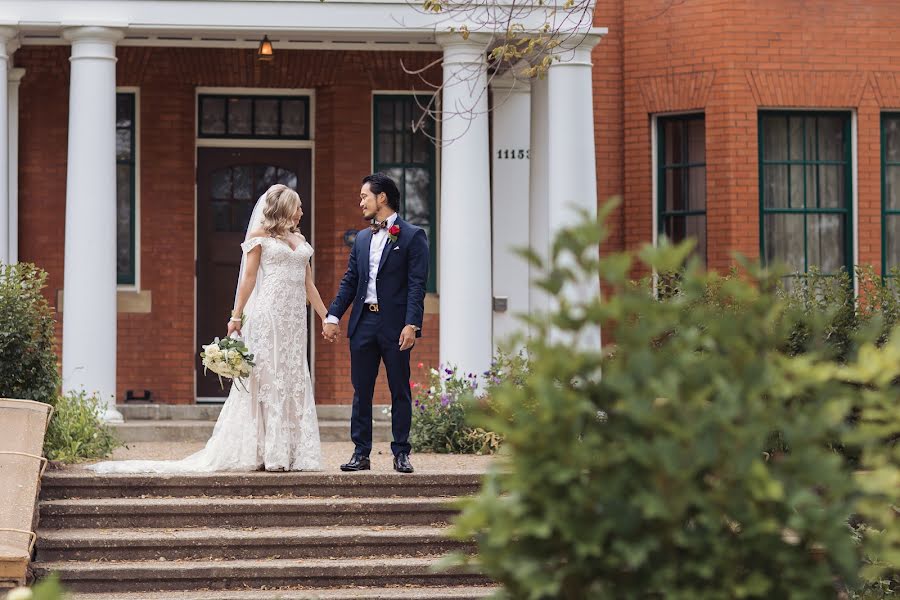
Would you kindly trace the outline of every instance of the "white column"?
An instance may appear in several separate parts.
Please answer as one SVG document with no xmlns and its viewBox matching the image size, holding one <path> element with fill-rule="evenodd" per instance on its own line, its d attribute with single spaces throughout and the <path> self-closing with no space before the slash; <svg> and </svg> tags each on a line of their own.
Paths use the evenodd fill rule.
<svg viewBox="0 0 900 600">
<path fill-rule="evenodd" d="M 121 422 L 123 416 L 115 409 L 117 321 L 116 288 L 116 246 L 115 63 L 115 44 L 123 36 L 118 30 L 101 27 L 80 27 L 65 30 L 64 37 L 72 43 L 70 85 L 64 277 L 63 347 L 63 390 L 98 393 L 108 405 L 105 419 Z"/>
<path fill-rule="evenodd" d="M 9 264 L 10 228 L 9 186 L 8 125 L 8 77 L 9 73 L 11 48 L 17 33 L 14 28 L 6 27 L 0 27 L 0 262 Z"/>
<path fill-rule="evenodd" d="M 25 73 L 25 69 L 21 68 L 10 69 L 8 81 L 8 184 L 9 209 L 8 238 L 9 243 L 8 262 L 13 264 L 18 262 L 18 157 L 19 130 L 18 126 L 19 118 L 19 89 L 21 80 Z"/>
<path fill-rule="evenodd" d="M 457 365 L 464 373 L 481 373 L 489 368 L 492 354 L 490 169 L 486 61 L 485 54 L 490 35 L 474 33 L 464 40 L 458 33 L 437 35 L 437 41 L 443 48 L 442 130 L 439 257 L 438 261 L 440 324 L 440 362 Z"/>
<path fill-rule="evenodd" d="M 516 316 L 529 312 L 529 263 L 515 253 L 517 249 L 529 246 L 529 212 L 522 199 L 529 197 L 530 127 L 530 83 L 528 79 L 517 79 L 512 71 L 501 77 L 494 78 L 491 83 L 492 101 L 492 149 L 491 153 L 492 171 L 492 261 L 493 295 L 495 302 L 505 303 L 505 311 L 495 306 L 493 317 L 493 344 L 494 350 L 515 333 L 525 330 L 525 324 Z"/>
<path fill-rule="evenodd" d="M 550 210 L 547 217 L 550 242 L 562 229 L 579 223 L 581 210 L 591 218 L 597 218 L 597 194 L 591 51 L 600 40 L 600 35 L 590 34 L 578 40 L 580 44 L 573 48 L 558 48 L 559 61 L 552 62 L 547 78 L 548 118 L 548 161 Z M 592 278 L 577 285 L 567 285 L 560 294 L 574 305 L 584 298 L 596 297 L 600 293 L 599 278 Z M 558 339 L 576 343 L 583 348 L 600 348 L 600 329 L 583 330 L 577 340 Z"/>
<path fill-rule="evenodd" d="M 546 77 L 533 80 L 531 87 L 530 152 L 529 195 L 529 227 L 530 247 L 546 264 L 549 259 L 550 239 L 549 217 L 550 211 L 548 150 L 549 143 L 548 88 Z M 541 275 L 535 267 L 530 267 L 530 275 L 529 306 L 532 313 L 545 312 L 550 309 L 550 299 L 547 293 L 532 283 Z"/>
</svg>

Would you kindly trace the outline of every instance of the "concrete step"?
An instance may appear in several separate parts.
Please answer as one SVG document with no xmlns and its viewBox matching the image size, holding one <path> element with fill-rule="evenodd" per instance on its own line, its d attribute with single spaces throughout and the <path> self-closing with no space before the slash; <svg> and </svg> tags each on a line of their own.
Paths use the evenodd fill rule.
<svg viewBox="0 0 900 600">
<path fill-rule="evenodd" d="M 231 529 L 219 528 L 165 529 L 88 529 L 38 530 L 37 560 L 42 562 L 55 561 L 136 561 L 288 559 L 311 558 L 359 558 L 379 556 L 406 557 L 439 555 L 454 551 L 473 551 L 473 545 L 450 539 L 444 527 L 390 526 L 369 526 L 365 527 L 318 527 Z"/>
<path fill-rule="evenodd" d="M 118 404 L 117 408 L 127 421 L 140 420 L 197 420 L 216 421 L 221 410 L 223 404 L 201 404 L 179 405 L 153 404 Z M 319 421 L 342 421 L 349 422 L 351 414 L 351 405 L 317 405 L 316 408 Z M 390 422 L 390 416 L 384 413 L 385 406 L 376 405 L 373 410 L 373 420 Z"/>
<path fill-rule="evenodd" d="M 170 475 L 133 474 L 100 475 L 85 471 L 68 469 L 57 471 L 47 471 L 42 480 L 41 499 L 48 500 L 87 498 L 205 497 L 264 497 L 268 496 L 325 497 L 416 497 L 462 496 L 473 494 L 479 490 L 482 476 L 476 473 L 467 474 L 449 473 L 421 473 L 405 474 L 368 471 L 357 473 L 271 473 L 267 472 Z"/>
<path fill-rule="evenodd" d="M 77 499 L 44 501 L 40 502 L 40 528 L 46 529 L 83 528 L 91 529 L 104 528 L 266 527 L 282 527 L 286 525 L 321 526 L 335 525 L 358 526 L 381 525 L 437 525 L 448 523 L 457 510 L 448 498 L 286 498 L 217 498 Z"/>
<path fill-rule="evenodd" d="M 135 420 L 111 425 L 118 440 L 125 444 L 141 442 L 202 442 L 208 440 L 213 431 L 215 421 L 190 419 L 184 420 Z M 320 439 L 324 442 L 339 441 L 346 441 L 350 439 L 350 425 L 348 419 L 336 421 L 323 420 L 319 422 Z M 373 421 L 373 442 L 388 442 L 392 440 L 391 423 L 386 421 Z"/>
<path fill-rule="evenodd" d="M 490 597 L 498 588 L 490 586 L 416 587 L 398 587 L 363 587 L 329 589 L 325 588 L 292 590 L 286 589 L 275 590 L 205 591 L 180 591 L 177 596 L 177 600 L 471 600 Z M 173 600 L 171 592 L 139 592 L 135 593 L 91 594 L 67 594 L 67 600 Z"/>
<path fill-rule="evenodd" d="M 280 559 L 220 561 L 149 561 L 106 563 L 98 562 L 40 562 L 32 564 L 36 578 L 43 578 L 53 572 L 59 573 L 63 585 L 72 591 L 109 592 L 131 592 L 144 591 L 253 588 L 258 589 L 293 586 L 324 587 L 407 585 L 430 586 L 479 585 L 488 583 L 484 576 L 464 571 L 434 571 L 438 558 L 375 558 L 371 559 Z"/>
</svg>

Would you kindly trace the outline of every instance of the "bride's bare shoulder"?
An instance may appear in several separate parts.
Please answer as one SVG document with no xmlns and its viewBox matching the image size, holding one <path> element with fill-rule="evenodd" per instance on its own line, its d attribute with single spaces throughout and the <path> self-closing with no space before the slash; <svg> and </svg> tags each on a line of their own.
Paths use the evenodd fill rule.
<svg viewBox="0 0 900 600">
<path fill-rule="evenodd" d="M 263 229 L 255 229 L 257 230 L 250 231 L 247 236 L 247 239 L 258 237 L 269 237 L 268 233 Z"/>
</svg>

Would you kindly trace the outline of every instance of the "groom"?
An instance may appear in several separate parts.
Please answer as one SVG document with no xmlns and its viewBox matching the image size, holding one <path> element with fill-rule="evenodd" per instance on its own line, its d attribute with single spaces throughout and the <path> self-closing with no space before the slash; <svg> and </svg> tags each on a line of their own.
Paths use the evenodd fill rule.
<svg viewBox="0 0 900 600">
<path fill-rule="evenodd" d="M 322 335 L 332 343 L 338 335 L 340 319 L 349 307 L 353 306 L 348 328 L 351 356 L 351 377 L 354 390 L 350 436 L 356 448 L 349 462 L 340 466 L 342 471 L 370 470 L 369 456 L 372 446 L 372 399 L 380 362 L 384 362 L 392 398 L 393 464 L 395 471 L 412 474 L 409 437 L 412 413 L 410 385 L 410 351 L 421 332 L 424 310 L 424 298 L 429 265 L 429 250 L 425 231 L 398 218 L 400 194 L 394 181 L 381 172 L 363 178 L 359 205 L 364 219 L 372 224 L 358 233 L 350 254 L 348 268 L 341 281 L 337 295 L 330 305 Z"/>
</svg>

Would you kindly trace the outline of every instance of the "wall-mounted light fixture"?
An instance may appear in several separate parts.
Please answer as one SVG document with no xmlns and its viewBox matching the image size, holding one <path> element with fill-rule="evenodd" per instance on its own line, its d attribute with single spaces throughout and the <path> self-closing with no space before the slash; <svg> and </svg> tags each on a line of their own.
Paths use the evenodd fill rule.
<svg viewBox="0 0 900 600">
<path fill-rule="evenodd" d="M 264 36 L 259 45 L 257 53 L 258 60 L 263 61 L 271 61 L 274 56 L 274 50 L 272 45 L 267 36 Z"/>
</svg>

